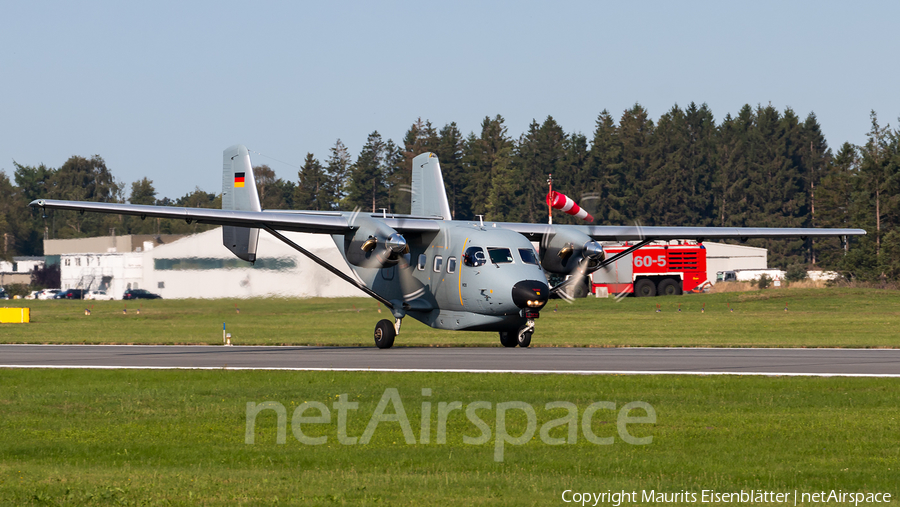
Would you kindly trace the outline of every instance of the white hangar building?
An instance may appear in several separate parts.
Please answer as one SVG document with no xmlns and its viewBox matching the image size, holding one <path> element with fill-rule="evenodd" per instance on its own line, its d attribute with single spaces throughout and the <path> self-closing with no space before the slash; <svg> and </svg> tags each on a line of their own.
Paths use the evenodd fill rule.
<svg viewBox="0 0 900 507">
<path fill-rule="evenodd" d="M 146 289 L 167 299 L 190 298 L 311 297 L 332 297 L 365 296 L 360 290 L 340 279 L 264 231 L 260 231 L 256 262 L 252 264 L 239 259 L 223 246 L 221 228 L 189 236 L 127 236 L 45 241 L 45 250 L 60 255 L 61 289 L 80 288 L 88 290 L 105 290 L 119 300 L 126 289 Z M 286 236 L 318 256 L 330 262 L 349 275 L 350 269 L 343 260 L 330 236 L 324 235 L 285 232 Z"/>
<path fill-rule="evenodd" d="M 143 274 L 144 288 L 167 298 L 335 297 L 366 296 L 363 292 L 332 274 L 314 262 L 264 231 L 260 230 L 256 262 L 252 264 L 239 259 L 223 246 L 221 227 L 144 251 Z M 353 276 L 330 235 L 283 232 L 286 236 L 301 246 L 327 261 L 348 275 Z"/>
</svg>

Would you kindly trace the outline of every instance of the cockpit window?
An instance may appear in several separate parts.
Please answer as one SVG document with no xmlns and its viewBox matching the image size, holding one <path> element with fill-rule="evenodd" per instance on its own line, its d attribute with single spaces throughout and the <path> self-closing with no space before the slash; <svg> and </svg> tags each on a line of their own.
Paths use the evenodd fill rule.
<svg viewBox="0 0 900 507">
<path fill-rule="evenodd" d="M 527 248 L 519 248 L 518 251 L 521 259 L 524 263 L 529 264 L 535 264 L 535 265 L 539 264 L 533 249 Z"/>
<path fill-rule="evenodd" d="M 463 264 L 470 267 L 476 267 L 484 265 L 487 259 L 484 250 L 480 247 L 474 246 L 467 249 L 463 257 Z"/>
<path fill-rule="evenodd" d="M 506 248 L 494 247 L 488 247 L 488 253 L 493 264 L 506 263 L 513 263 L 513 258 L 510 249 Z"/>
</svg>

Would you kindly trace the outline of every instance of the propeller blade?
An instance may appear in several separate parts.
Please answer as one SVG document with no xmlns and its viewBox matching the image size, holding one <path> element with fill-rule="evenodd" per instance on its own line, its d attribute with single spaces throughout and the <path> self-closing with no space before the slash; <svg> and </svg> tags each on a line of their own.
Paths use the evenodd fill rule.
<svg viewBox="0 0 900 507">
<path fill-rule="evenodd" d="M 410 264 L 410 254 L 403 255 L 397 266 L 398 273 L 401 289 L 403 302 L 406 303 L 417 299 L 424 295 L 426 290 L 424 284 L 416 278 L 413 273 L 415 268 Z"/>
</svg>

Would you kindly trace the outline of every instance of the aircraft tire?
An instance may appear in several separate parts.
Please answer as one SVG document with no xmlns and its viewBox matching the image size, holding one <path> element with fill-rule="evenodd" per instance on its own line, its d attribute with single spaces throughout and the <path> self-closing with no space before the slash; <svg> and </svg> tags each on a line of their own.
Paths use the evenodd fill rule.
<svg viewBox="0 0 900 507">
<path fill-rule="evenodd" d="M 637 297 L 651 297 L 656 296 L 656 286 L 651 279 L 643 278 L 637 281 L 634 285 L 634 295 Z"/>
<path fill-rule="evenodd" d="M 376 347 L 380 349 L 386 349 L 392 347 L 396 333 L 393 323 L 387 319 L 383 319 L 377 323 L 374 333 L 374 339 Z"/>
<path fill-rule="evenodd" d="M 500 339 L 501 344 L 505 347 L 515 347 L 518 345 L 517 340 L 517 331 L 499 331 Z"/>
<path fill-rule="evenodd" d="M 680 295 L 682 291 L 677 280 L 670 278 L 664 278 L 659 284 L 657 291 L 658 295 L 663 296 L 667 296 Z"/>
<path fill-rule="evenodd" d="M 530 344 L 533 333 L 530 331 L 522 334 L 517 333 L 516 336 L 518 342 L 518 346 L 523 348 L 527 348 Z"/>
</svg>

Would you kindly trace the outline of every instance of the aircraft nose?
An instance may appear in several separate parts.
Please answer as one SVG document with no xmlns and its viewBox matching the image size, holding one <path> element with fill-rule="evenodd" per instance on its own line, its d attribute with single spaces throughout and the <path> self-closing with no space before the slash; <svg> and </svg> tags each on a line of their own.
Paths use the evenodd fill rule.
<svg viewBox="0 0 900 507">
<path fill-rule="evenodd" d="M 512 289 L 512 300 L 517 307 L 524 309 L 539 310 L 547 303 L 549 296 L 549 289 L 546 283 L 533 280 L 524 280 L 515 284 Z"/>
</svg>

